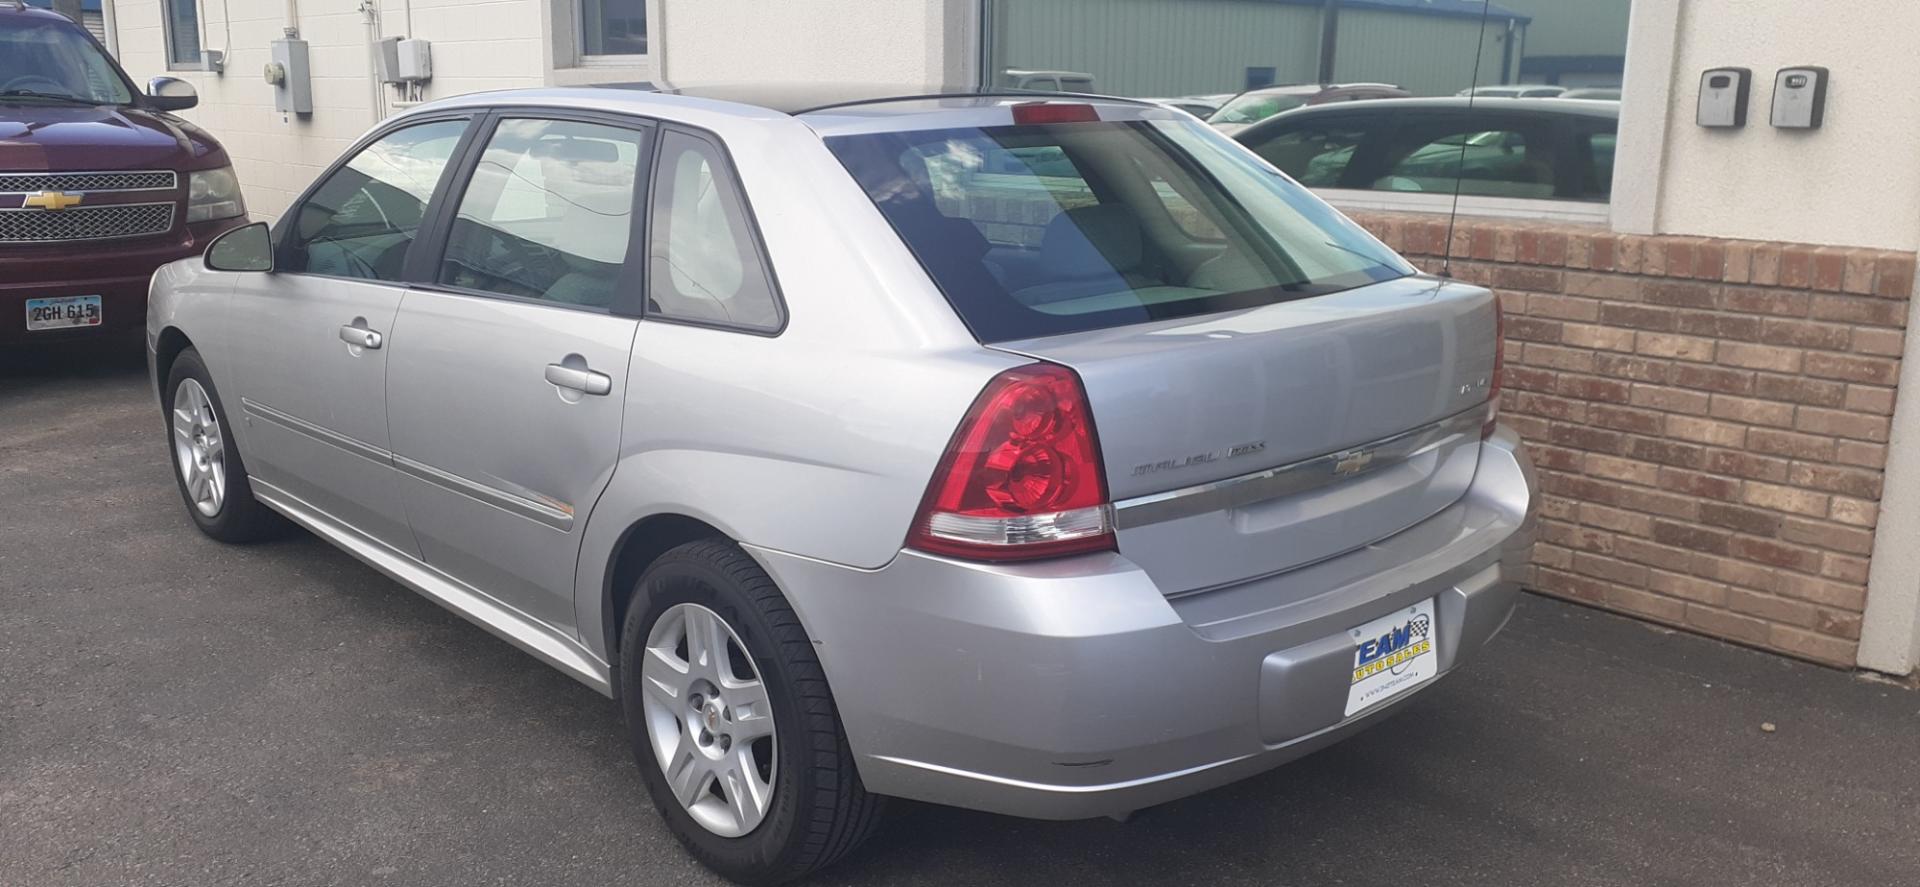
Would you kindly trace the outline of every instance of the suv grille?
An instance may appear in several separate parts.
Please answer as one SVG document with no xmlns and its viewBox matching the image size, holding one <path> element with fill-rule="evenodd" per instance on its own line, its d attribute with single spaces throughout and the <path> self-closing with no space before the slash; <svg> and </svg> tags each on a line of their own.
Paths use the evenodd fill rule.
<svg viewBox="0 0 1920 887">
<path fill-rule="evenodd" d="M 165 233 L 172 227 L 175 206 L 171 202 L 77 207 L 56 211 L 36 210 L 0 210 L 0 242 L 49 242 L 119 238 Z"/>
<path fill-rule="evenodd" d="M 42 191 L 113 191 L 174 189 L 177 185 L 176 172 L 161 171 L 106 172 L 4 173 L 0 173 L 0 193 L 32 193 Z"/>
</svg>

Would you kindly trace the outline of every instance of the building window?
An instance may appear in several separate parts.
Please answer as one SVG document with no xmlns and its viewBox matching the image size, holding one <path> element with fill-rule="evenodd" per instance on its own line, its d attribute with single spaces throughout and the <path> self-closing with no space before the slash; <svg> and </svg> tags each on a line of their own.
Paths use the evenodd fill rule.
<svg viewBox="0 0 1920 887">
<path fill-rule="evenodd" d="M 1277 68 L 1269 66 L 1251 66 L 1246 68 L 1244 85 L 1246 89 L 1250 90 L 1272 85 L 1277 81 Z"/>
<path fill-rule="evenodd" d="M 202 65 L 202 53 L 200 39 L 200 24 L 196 0 L 163 0 L 165 31 L 167 46 L 167 60 L 169 69 L 199 69 Z"/>
<path fill-rule="evenodd" d="M 582 56 L 630 56 L 645 55 L 648 50 L 646 20 L 646 0 L 579 0 L 580 48 Z"/>
</svg>

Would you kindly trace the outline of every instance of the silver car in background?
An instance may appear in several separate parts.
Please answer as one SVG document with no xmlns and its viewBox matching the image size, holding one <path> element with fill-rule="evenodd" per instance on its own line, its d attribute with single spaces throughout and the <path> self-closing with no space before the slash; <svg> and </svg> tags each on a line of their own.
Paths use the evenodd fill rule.
<svg viewBox="0 0 1920 887">
<path fill-rule="evenodd" d="M 692 854 L 732 879 L 762 884 L 794 878 L 841 857 L 872 830 L 889 795 L 1042 819 L 1118 816 L 1271 769 L 1371 723 L 1473 656 L 1508 620 L 1529 546 L 1534 481 L 1515 434 L 1498 424 L 1499 310 L 1488 290 L 1426 276 L 1254 155 L 1186 114 L 1143 102 L 1018 94 L 866 95 L 733 88 L 667 94 L 608 89 L 499 92 L 433 102 L 381 123 L 268 228 L 243 227 L 154 278 L 148 327 L 151 366 L 188 515 L 216 540 L 253 541 L 295 523 L 620 702 L 655 806 Z"/>
</svg>

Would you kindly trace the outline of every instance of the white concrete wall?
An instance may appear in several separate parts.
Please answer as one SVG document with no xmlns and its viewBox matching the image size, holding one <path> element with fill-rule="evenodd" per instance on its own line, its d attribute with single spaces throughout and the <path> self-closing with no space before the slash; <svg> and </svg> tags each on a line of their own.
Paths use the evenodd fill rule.
<svg viewBox="0 0 1920 887">
<path fill-rule="evenodd" d="M 975 4 L 934 0 L 660 0 L 660 18 L 649 26 L 661 45 L 663 76 L 674 83 L 760 81 L 867 82 L 937 84 L 961 65 L 971 71 L 972 24 L 961 8 Z"/>
<path fill-rule="evenodd" d="M 1667 233 L 1907 250 L 1920 246 L 1920 98 L 1910 87 L 1920 80 L 1920 55 L 1912 44 L 1920 29 L 1920 2 L 1909 0 L 1847 0 L 1843 3 L 1809 4 L 1801 0 L 1634 0 L 1620 154 L 1616 168 L 1616 227 L 1632 233 Z M 1776 69 L 1809 63 L 1832 69 L 1824 127 L 1813 131 L 1776 130 L 1767 122 Z M 1737 130 L 1709 130 L 1693 123 L 1701 70 L 1738 65 L 1754 70 L 1747 127 Z"/>
<path fill-rule="evenodd" d="M 400 93 L 383 85 L 376 109 L 366 26 L 357 0 L 303 0 L 298 4 L 300 37 L 308 41 L 316 111 L 309 116 L 275 113 L 272 92 L 260 74 L 269 57 L 269 42 L 283 35 L 287 5 L 277 0 L 199 0 L 206 47 L 228 50 L 225 73 L 168 71 L 165 63 L 161 0 L 108 0 L 114 4 L 115 36 L 122 65 L 140 82 L 162 73 L 191 81 L 200 93 L 201 106 L 181 114 L 210 130 L 232 154 L 254 218 L 273 220 L 346 146 L 395 108 Z M 544 0 L 377 0 L 382 35 L 408 35 L 407 14 L 411 5 L 412 35 L 433 40 L 434 79 L 425 90 L 427 99 L 475 91 L 541 85 L 550 77 Z"/>
</svg>

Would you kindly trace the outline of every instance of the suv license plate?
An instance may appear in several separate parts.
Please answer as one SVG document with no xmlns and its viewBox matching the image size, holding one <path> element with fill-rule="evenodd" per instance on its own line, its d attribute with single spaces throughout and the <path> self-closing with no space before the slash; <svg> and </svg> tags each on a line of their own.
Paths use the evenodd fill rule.
<svg viewBox="0 0 1920 887">
<path fill-rule="evenodd" d="M 1345 715 L 1351 716 L 1422 684 L 1437 674 L 1437 656 L 1435 641 L 1434 598 L 1427 599 L 1348 631 L 1355 645 L 1351 680 Z"/>
<path fill-rule="evenodd" d="M 27 299 L 25 304 L 26 318 L 26 330 L 31 331 L 99 326 L 103 320 L 102 297 L 98 295 L 71 296 Z"/>
</svg>

